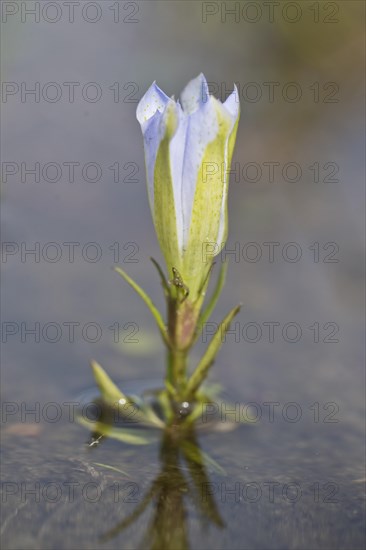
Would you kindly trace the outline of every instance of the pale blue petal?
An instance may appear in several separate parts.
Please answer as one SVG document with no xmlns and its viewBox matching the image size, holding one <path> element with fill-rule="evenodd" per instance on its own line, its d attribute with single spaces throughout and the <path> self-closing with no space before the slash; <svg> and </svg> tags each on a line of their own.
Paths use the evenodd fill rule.
<svg viewBox="0 0 366 550">
<path fill-rule="evenodd" d="M 145 129 L 143 134 L 144 142 L 145 163 L 146 169 L 147 186 L 150 206 L 153 214 L 154 211 L 153 205 L 154 203 L 154 177 L 155 163 L 157 154 L 161 140 L 160 131 L 160 124 L 162 116 L 161 111 L 157 111 L 149 120 L 147 124 L 145 122 Z"/>
<path fill-rule="evenodd" d="M 238 117 L 240 112 L 240 108 L 239 95 L 238 90 L 235 84 L 234 85 L 234 89 L 233 91 L 223 104 L 229 113 L 232 119 L 234 125 Z"/>
<path fill-rule="evenodd" d="M 230 118 L 232 129 L 238 117 L 240 108 L 238 93 L 236 86 L 224 104 L 210 96 L 205 76 L 201 74 L 187 84 L 181 95 L 183 110 L 180 105 L 166 95 L 154 82 L 138 104 L 136 115 L 143 131 L 148 191 L 151 209 L 154 214 L 154 173 L 157 154 L 162 139 L 169 134 L 170 146 L 170 167 L 172 177 L 178 240 L 179 247 L 182 251 L 188 242 L 191 216 L 197 181 L 203 158 L 207 145 L 216 138 L 219 128 L 217 109 L 221 110 L 225 119 Z M 226 209 L 225 199 L 223 201 L 221 212 L 221 221 L 218 238 L 219 243 L 224 232 Z M 227 182 L 225 176 L 224 189 L 224 198 L 227 192 Z M 224 158 L 227 160 L 227 150 Z"/>
<path fill-rule="evenodd" d="M 199 76 L 189 82 L 182 92 L 181 95 L 181 100 L 183 109 L 186 113 L 191 114 L 198 110 L 202 105 L 207 103 L 209 98 L 209 91 L 208 87 L 207 82 L 202 72 Z"/>
<path fill-rule="evenodd" d="M 147 178 L 147 185 L 150 205 L 153 217 L 154 215 L 154 180 L 156 159 L 161 142 L 168 132 L 172 134 L 170 138 L 170 150 L 172 150 L 172 143 L 176 143 L 175 137 L 180 126 L 180 120 L 181 108 L 169 97 L 163 111 L 157 110 L 153 116 L 144 123 L 144 130 L 143 134 L 144 140 L 145 159 Z M 177 204 L 176 208 L 177 224 L 182 218 L 181 211 L 177 211 Z M 171 166 L 173 186 L 175 181 L 174 167 L 171 160 Z M 181 179 L 181 167 L 179 167 L 179 179 Z M 177 146 L 177 153 L 181 149 Z M 176 195 L 175 188 L 173 193 Z M 174 162 L 179 162 L 179 159 Z"/>
<path fill-rule="evenodd" d="M 199 109 L 189 116 L 186 140 L 185 153 L 183 164 L 182 193 L 183 233 L 183 241 L 185 247 L 188 243 L 190 222 L 197 180 L 205 152 L 207 145 L 214 140 L 217 135 L 219 128 L 215 106 L 216 101 L 211 95 L 207 102 L 203 104 Z M 204 217 L 210 213 L 202 213 Z"/>
<path fill-rule="evenodd" d="M 136 115 L 141 125 L 144 141 L 145 161 L 148 193 L 151 210 L 154 212 L 153 203 L 154 205 L 154 174 L 156 157 L 160 144 L 162 138 L 165 132 L 164 113 L 166 113 L 167 107 L 172 101 L 154 82 L 138 104 Z"/>
<path fill-rule="evenodd" d="M 141 99 L 137 107 L 136 114 L 138 120 L 142 128 L 143 132 L 146 126 L 146 122 L 158 111 L 163 112 L 170 98 L 156 85 L 156 82 L 154 82 L 147 91 Z"/>
<path fill-rule="evenodd" d="M 220 223 L 217 241 L 219 247 L 223 242 L 226 225 L 227 207 L 227 197 L 228 191 L 229 177 L 226 170 L 230 170 L 230 166 L 228 166 L 228 139 L 227 141 L 225 151 L 225 168 L 223 172 L 224 182 L 223 202 L 222 203 L 220 215 Z M 240 112 L 240 106 L 238 90 L 235 84 L 234 89 L 223 105 L 229 114 L 231 118 L 232 122 L 232 130 L 239 116 Z"/>
</svg>

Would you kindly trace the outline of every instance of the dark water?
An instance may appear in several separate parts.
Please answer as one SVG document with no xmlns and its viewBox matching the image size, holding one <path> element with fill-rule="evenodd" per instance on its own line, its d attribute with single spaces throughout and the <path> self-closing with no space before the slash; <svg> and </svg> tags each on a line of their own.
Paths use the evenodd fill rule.
<svg viewBox="0 0 366 550">
<path fill-rule="evenodd" d="M 264 12 L 259 22 L 220 20 L 220 13 L 203 21 L 203 2 L 120 2 L 120 18 L 136 18 L 138 22 L 113 22 L 112 1 L 96 2 L 102 11 L 100 20 L 91 24 L 75 8 L 75 23 L 68 23 L 66 11 L 54 25 L 41 13 L 39 24 L 15 15 L 3 24 L 2 79 L 19 85 L 19 90 L 2 103 L 5 134 L 1 151 L 9 174 L 2 187 L 3 241 L 10 244 L 2 256 L 3 402 L 2 442 L 3 482 L 2 542 L 4 548 L 155 548 L 315 549 L 356 549 L 364 547 L 364 304 L 363 120 L 362 39 L 364 15 L 361 2 L 337 2 L 337 22 L 324 23 L 324 16 L 332 17 L 319 2 L 319 24 L 305 1 L 299 22 L 289 23 L 279 14 L 271 24 Z M 131 380 L 162 379 L 165 360 L 154 324 L 141 302 L 109 267 L 119 263 L 163 306 L 161 291 L 149 256 L 159 257 L 145 190 L 142 141 L 135 115 L 136 102 L 155 78 L 167 93 L 177 95 L 188 80 L 203 71 L 221 98 L 235 80 L 242 89 L 242 111 L 229 198 L 230 235 L 226 251 L 232 251 L 227 284 L 212 320 L 217 323 L 236 302 L 244 304 L 213 369 L 211 381 L 222 383 L 237 413 L 259 416 L 254 424 L 228 431 L 229 407 L 222 412 L 221 431 L 198 435 L 199 447 L 226 470 L 220 473 L 208 466 L 204 472 L 184 462 L 178 449 L 158 441 L 149 446 L 133 447 L 109 439 L 91 449 L 85 445 L 89 433 L 74 420 L 73 408 L 93 382 L 87 362 L 94 357 L 123 388 Z M 157 478 L 160 492 L 123 532 L 116 527 L 140 506 Z M 40 82 L 40 102 L 20 93 L 23 82 L 28 89 Z M 59 101 L 48 101 L 59 88 L 43 87 L 52 81 L 62 89 Z M 40 182 L 25 171 L 40 163 Z M 67 82 L 76 82 L 74 103 L 69 100 Z M 265 82 L 278 82 L 272 102 Z M 87 101 L 96 89 L 103 91 L 99 101 Z M 192 365 L 206 345 L 202 340 L 194 354 Z M 70 162 L 76 162 L 74 181 L 70 174 Z M 291 102 L 292 94 L 301 89 L 301 98 Z"/>
</svg>

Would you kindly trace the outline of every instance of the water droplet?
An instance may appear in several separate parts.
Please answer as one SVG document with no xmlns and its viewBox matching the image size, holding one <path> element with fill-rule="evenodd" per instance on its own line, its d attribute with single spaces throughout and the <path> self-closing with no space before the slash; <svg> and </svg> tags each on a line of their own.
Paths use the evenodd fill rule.
<svg viewBox="0 0 366 550">
<path fill-rule="evenodd" d="M 186 401 L 183 401 L 179 406 L 179 414 L 183 417 L 188 416 L 186 415 L 190 414 L 192 408 L 190 403 Z"/>
</svg>

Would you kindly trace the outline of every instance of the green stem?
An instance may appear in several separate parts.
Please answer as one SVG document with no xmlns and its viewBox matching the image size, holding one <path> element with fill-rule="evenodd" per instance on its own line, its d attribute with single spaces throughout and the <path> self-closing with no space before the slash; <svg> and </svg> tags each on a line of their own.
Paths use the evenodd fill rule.
<svg viewBox="0 0 366 550">
<path fill-rule="evenodd" d="M 183 400 L 183 396 L 185 392 L 187 381 L 186 367 L 187 361 L 187 350 L 181 350 L 174 348 L 168 350 L 167 357 L 167 376 L 165 382 L 170 398 L 172 408 L 175 409 L 174 405 L 178 404 Z"/>
<path fill-rule="evenodd" d="M 187 381 L 186 376 L 187 350 L 173 350 L 173 364 L 172 364 L 175 383 L 177 390 L 177 394 L 180 398 L 185 388 Z"/>
<path fill-rule="evenodd" d="M 174 388 L 173 369 L 173 361 L 172 350 L 168 348 L 167 351 L 167 364 L 166 383 L 168 391 L 171 393 Z"/>
</svg>

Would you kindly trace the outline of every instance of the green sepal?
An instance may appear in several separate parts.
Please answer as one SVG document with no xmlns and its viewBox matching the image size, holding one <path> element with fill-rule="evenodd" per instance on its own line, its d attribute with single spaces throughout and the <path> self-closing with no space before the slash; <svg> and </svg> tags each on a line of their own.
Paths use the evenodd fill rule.
<svg viewBox="0 0 366 550">
<path fill-rule="evenodd" d="M 228 190 L 227 188 L 229 184 L 229 172 L 225 175 L 226 183 L 226 188 L 224 192 L 224 206 L 223 204 L 224 212 L 224 228 L 223 233 L 220 240 L 222 242 L 217 242 L 219 247 L 225 243 L 227 239 L 228 231 Z M 230 170 L 231 163 L 235 145 L 236 140 L 236 136 L 239 122 L 240 113 L 231 132 L 228 140 L 227 153 L 227 162 L 226 166 L 228 171 Z"/>
<path fill-rule="evenodd" d="M 173 178 L 171 162 L 170 147 L 171 141 L 175 133 L 179 122 L 178 117 L 177 107 L 174 101 L 170 100 L 166 107 L 164 114 L 164 135 L 160 142 L 156 155 L 154 170 L 154 192 L 153 215 L 154 223 L 160 247 L 164 256 L 168 270 L 175 266 L 179 271 L 181 268 L 181 254 L 178 242 L 175 199 L 174 194 Z"/>
<path fill-rule="evenodd" d="M 218 129 L 215 138 L 207 144 L 198 170 L 193 203 L 192 207 L 187 247 L 184 253 L 182 275 L 186 285 L 190 288 L 193 301 L 196 296 L 202 284 L 207 267 L 211 261 L 203 258 L 203 248 L 206 244 L 217 243 L 221 221 L 221 213 L 223 201 L 226 205 L 228 186 L 219 168 L 211 174 L 207 174 L 207 165 L 214 163 L 217 167 L 221 167 L 227 159 L 228 141 L 231 129 L 231 120 L 229 116 L 215 98 L 209 97 L 216 110 Z M 209 212 L 208 216 L 203 216 L 202 212 Z M 228 222 L 225 217 L 225 227 Z"/>
<path fill-rule="evenodd" d="M 228 265 L 225 261 L 221 266 L 218 279 L 213 293 L 206 307 L 203 312 L 202 312 L 198 321 L 197 328 L 197 336 L 201 332 L 202 328 L 205 323 L 209 318 L 214 310 L 215 307 L 220 296 L 225 283 Z"/>
</svg>

